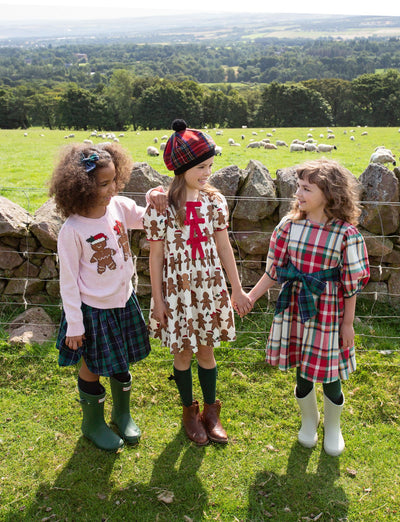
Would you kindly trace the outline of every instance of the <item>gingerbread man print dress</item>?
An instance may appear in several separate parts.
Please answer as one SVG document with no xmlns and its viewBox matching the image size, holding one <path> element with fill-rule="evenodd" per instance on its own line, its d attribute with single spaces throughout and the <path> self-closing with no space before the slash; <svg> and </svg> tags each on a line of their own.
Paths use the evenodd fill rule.
<svg viewBox="0 0 400 522">
<path fill-rule="evenodd" d="M 153 305 L 152 300 L 149 324 L 149 330 L 152 337 L 161 339 L 162 345 L 169 347 L 171 352 L 189 349 L 196 353 L 198 345 L 219 346 L 221 341 L 235 341 L 234 316 L 226 283 L 214 240 L 214 232 L 227 229 L 229 213 L 225 198 L 220 194 L 208 194 L 201 192 L 197 202 L 187 202 L 185 226 L 181 226 L 176 222 L 174 209 L 168 208 L 165 216 L 148 207 L 144 219 L 144 226 L 148 241 L 164 241 L 163 290 L 164 298 L 168 308 L 168 323 L 166 328 L 162 328 L 152 315 Z"/>
</svg>

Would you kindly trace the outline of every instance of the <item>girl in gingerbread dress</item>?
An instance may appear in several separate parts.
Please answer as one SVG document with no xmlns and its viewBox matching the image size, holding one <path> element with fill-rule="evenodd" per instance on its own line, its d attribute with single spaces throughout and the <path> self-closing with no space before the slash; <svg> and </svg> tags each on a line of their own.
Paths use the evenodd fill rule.
<svg viewBox="0 0 400 522">
<path fill-rule="evenodd" d="M 298 188 L 291 212 L 282 219 L 272 235 L 267 260 L 266 272 L 249 294 L 252 304 L 277 282 L 283 284 L 278 299 L 266 350 L 267 362 L 284 370 L 295 367 L 297 372 L 297 385 L 294 393 L 302 414 L 302 424 L 297 438 L 302 445 L 309 448 L 316 445 L 319 419 L 314 383 L 322 383 L 324 398 L 324 450 L 330 455 L 339 456 L 345 447 L 340 427 L 340 416 L 345 402 L 341 387 L 341 380 L 347 379 L 356 368 L 353 324 L 357 294 L 367 284 L 369 277 L 368 256 L 363 238 L 355 226 L 361 212 L 358 202 L 358 191 L 356 179 L 349 171 L 336 162 L 324 158 L 306 163 L 297 168 Z"/>
<path fill-rule="evenodd" d="M 174 171 L 175 176 L 168 191 L 168 208 L 164 215 L 148 207 L 144 220 L 144 226 L 150 245 L 150 270 L 152 289 L 152 301 L 149 325 L 151 336 L 161 339 L 162 345 L 168 347 L 174 355 L 174 379 L 177 385 L 183 405 L 183 425 L 189 438 L 199 445 L 207 444 L 209 440 L 225 444 L 228 439 L 219 419 L 221 404 L 216 397 L 217 368 L 213 350 L 222 341 L 233 341 L 235 337 L 234 315 L 222 268 L 226 270 L 232 289 L 232 300 L 243 314 L 251 309 L 248 298 L 241 288 L 233 252 L 228 237 L 228 211 L 225 198 L 206 181 L 210 175 L 215 153 L 215 144 L 210 136 L 200 131 L 187 128 L 184 120 L 175 120 L 173 124 L 174 134 L 169 138 L 164 151 L 164 161 L 168 169 Z M 198 400 L 193 400 L 191 362 L 193 353 L 197 356 L 199 378 L 204 400 L 204 410 L 200 413 Z"/>
</svg>

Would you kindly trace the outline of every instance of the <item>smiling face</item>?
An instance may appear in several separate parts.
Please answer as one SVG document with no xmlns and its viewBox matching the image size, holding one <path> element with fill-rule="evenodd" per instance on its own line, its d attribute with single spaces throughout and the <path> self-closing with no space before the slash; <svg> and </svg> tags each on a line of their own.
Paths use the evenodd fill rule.
<svg viewBox="0 0 400 522">
<path fill-rule="evenodd" d="M 187 195 L 188 199 L 192 199 L 197 198 L 199 190 L 202 190 L 207 183 L 210 175 L 211 175 L 212 168 L 214 161 L 214 157 L 212 157 L 197 165 L 186 171 L 183 175 L 186 183 L 186 187 Z"/>
<path fill-rule="evenodd" d="M 107 205 L 111 202 L 111 198 L 116 192 L 116 175 L 114 163 L 110 162 L 107 166 L 96 168 L 93 174 L 94 174 L 97 187 L 97 191 L 96 198 L 93 205 L 88 210 L 87 217 L 95 218 L 102 217 L 105 213 Z"/>
<path fill-rule="evenodd" d="M 324 223 L 327 217 L 324 211 L 327 201 L 321 189 L 314 183 L 310 183 L 306 177 L 305 179 L 298 179 L 298 187 L 295 196 L 298 201 L 299 209 L 306 214 L 307 218 L 320 223 Z"/>
</svg>

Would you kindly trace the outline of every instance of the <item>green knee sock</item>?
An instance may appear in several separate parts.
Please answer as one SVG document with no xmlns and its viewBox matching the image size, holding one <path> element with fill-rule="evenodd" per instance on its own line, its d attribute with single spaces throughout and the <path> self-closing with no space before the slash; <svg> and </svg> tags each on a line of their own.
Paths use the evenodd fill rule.
<svg viewBox="0 0 400 522">
<path fill-rule="evenodd" d="M 174 376 L 176 383 L 183 405 L 187 407 L 191 406 L 193 401 L 192 382 L 192 373 L 191 366 L 186 370 L 177 370 L 174 366 Z"/>
<path fill-rule="evenodd" d="M 203 395 L 204 402 L 208 404 L 214 404 L 216 400 L 216 390 L 217 370 L 217 366 L 211 369 L 203 369 L 198 363 L 198 375 Z"/>
<path fill-rule="evenodd" d="M 300 399 L 305 397 L 310 393 L 313 388 L 314 385 L 312 381 L 309 381 L 303 378 L 300 374 L 300 369 L 301 368 L 297 367 L 296 372 L 296 396 Z"/>
<path fill-rule="evenodd" d="M 338 405 L 342 405 L 342 398 L 341 381 L 339 378 L 339 380 L 332 382 L 323 384 L 323 390 L 325 395 L 334 403 Z"/>
</svg>

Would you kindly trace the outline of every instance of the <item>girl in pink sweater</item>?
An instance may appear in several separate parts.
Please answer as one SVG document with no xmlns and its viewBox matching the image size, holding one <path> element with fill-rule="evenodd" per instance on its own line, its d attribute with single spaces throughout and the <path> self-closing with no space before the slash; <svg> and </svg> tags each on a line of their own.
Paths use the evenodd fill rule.
<svg viewBox="0 0 400 522">
<path fill-rule="evenodd" d="M 59 351 L 59 366 L 67 366 L 81 362 L 78 379 L 78 386 L 83 413 L 82 432 L 100 448 L 115 451 L 123 445 L 123 440 L 129 443 L 137 443 L 142 433 L 130 416 L 129 403 L 132 378 L 129 372 L 129 363 L 141 360 L 150 353 L 150 345 L 147 330 L 132 284 L 134 269 L 127 233 L 128 229 L 142 229 L 145 208 L 139 206 L 130 198 L 117 195 L 129 179 L 132 169 L 132 161 L 128 153 L 117 143 L 105 143 L 98 145 L 75 144 L 64 148 L 51 180 L 50 193 L 63 216 L 67 218 L 61 229 L 58 239 L 58 251 L 60 271 L 60 289 L 63 311 L 56 345 Z M 113 405 L 111 419 L 118 429 L 119 436 L 104 421 L 105 389 L 100 382 L 99 376 L 110 376 Z M 160 192 L 154 192 L 149 198 L 162 210 L 166 197 Z"/>
</svg>

